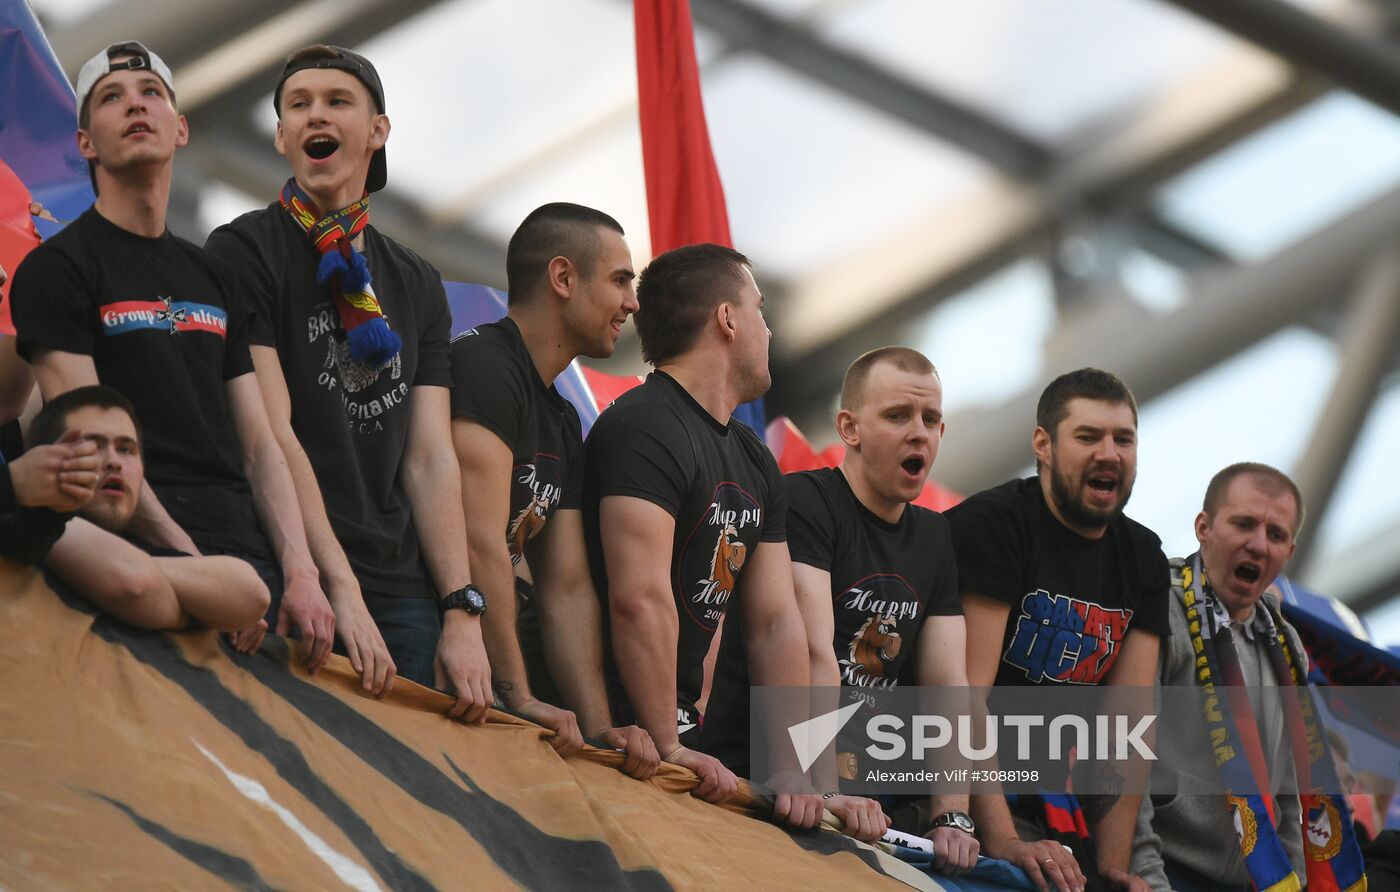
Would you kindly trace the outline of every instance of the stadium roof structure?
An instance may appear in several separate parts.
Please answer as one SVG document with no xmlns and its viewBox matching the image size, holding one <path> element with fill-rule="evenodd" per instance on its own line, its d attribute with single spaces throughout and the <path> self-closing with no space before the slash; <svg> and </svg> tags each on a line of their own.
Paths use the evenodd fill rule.
<svg viewBox="0 0 1400 892">
<path fill-rule="evenodd" d="M 1392 445 L 1400 440 L 1400 45 L 1400 5 L 1392 0 L 944 0 L 693 0 L 708 118 L 737 246 L 753 259 L 771 309 L 775 386 L 767 405 L 824 442 L 842 370 L 858 352 L 892 341 L 924 348 L 941 368 L 949 428 L 934 476 L 966 493 L 1028 470 L 1034 399 L 1049 376 L 1086 364 L 1113 369 L 1130 383 L 1142 404 L 1139 481 L 1130 512 L 1159 532 L 1171 553 L 1192 550 L 1191 522 L 1210 474 L 1234 460 L 1265 460 L 1294 474 L 1309 501 L 1309 523 L 1291 574 L 1371 615 L 1382 638 L 1400 639 L 1400 469 Z M 448 278 L 504 286 L 504 244 L 519 219 L 543 201 L 572 200 L 606 209 L 625 225 L 639 267 L 649 258 L 630 5 L 624 0 L 181 0 L 30 0 L 68 73 L 113 37 L 138 36 L 171 62 L 193 138 L 178 160 L 172 227 L 190 237 L 273 198 L 287 171 L 271 147 L 271 88 L 284 55 L 310 41 L 348 45 L 376 60 L 392 121 L 389 188 L 373 200 L 375 224 L 428 257 Z M 640 369 L 635 341 L 626 341 L 607 371 Z"/>
</svg>

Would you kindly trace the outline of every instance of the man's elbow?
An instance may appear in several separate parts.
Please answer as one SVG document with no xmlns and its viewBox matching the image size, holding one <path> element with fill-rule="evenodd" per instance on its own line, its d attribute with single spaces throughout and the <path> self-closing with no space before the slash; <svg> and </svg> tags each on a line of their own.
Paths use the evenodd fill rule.
<svg viewBox="0 0 1400 892">
<path fill-rule="evenodd" d="M 656 595 L 644 589 L 615 589 L 612 593 L 609 605 L 611 621 L 618 631 L 656 631 L 665 623 L 665 612 L 659 609 Z"/>
<path fill-rule="evenodd" d="M 231 582 L 230 589 L 234 594 L 233 600 L 236 606 L 230 621 L 230 629 L 240 629 L 253 625 L 266 615 L 271 603 L 270 592 L 254 568 L 244 561 L 231 557 L 230 562 Z"/>
<path fill-rule="evenodd" d="M 122 563 L 106 569 L 98 606 L 122 621 L 139 628 L 154 629 L 182 629 L 187 619 L 174 597 L 170 584 L 153 560 L 148 559 L 140 562 Z"/>
</svg>

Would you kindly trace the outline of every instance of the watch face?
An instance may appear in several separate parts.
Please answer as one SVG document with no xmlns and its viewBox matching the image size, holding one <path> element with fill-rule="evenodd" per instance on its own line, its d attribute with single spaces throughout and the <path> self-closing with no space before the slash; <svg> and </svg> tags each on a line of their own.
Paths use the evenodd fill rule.
<svg viewBox="0 0 1400 892">
<path fill-rule="evenodd" d="M 484 611 L 486 604 L 485 598 L 480 591 L 473 586 L 468 586 L 465 590 L 464 595 L 470 611 L 476 613 Z"/>
<path fill-rule="evenodd" d="M 967 833 L 971 834 L 975 832 L 975 824 L 969 816 L 961 812 L 950 812 L 941 816 L 934 821 L 934 827 L 950 826 Z"/>
</svg>

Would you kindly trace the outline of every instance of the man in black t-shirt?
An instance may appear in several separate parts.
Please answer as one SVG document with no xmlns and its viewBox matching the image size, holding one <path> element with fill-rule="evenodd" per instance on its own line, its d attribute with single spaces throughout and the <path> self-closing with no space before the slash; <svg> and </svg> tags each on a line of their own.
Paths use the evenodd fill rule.
<svg viewBox="0 0 1400 892">
<path fill-rule="evenodd" d="M 34 420 L 30 433 L 36 443 L 80 442 L 98 460 L 95 486 L 42 563 L 46 569 L 99 609 L 139 628 L 182 629 L 192 620 L 211 628 L 233 632 L 257 622 L 269 605 L 269 592 L 254 569 L 245 561 L 229 556 L 192 556 L 143 542 L 128 532 L 144 482 L 141 437 L 131 403 L 117 391 L 99 384 L 67 391 L 47 403 Z"/>
<path fill-rule="evenodd" d="M 835 427 L 847 449 L 841 466 L 786 475 L 787 527 L 795 586 L 808 637 L 813 685 L 842 686 L 853 697 L 864 689 L 887 689 L 898 685 L 902 671 L 920 685 L 966 686 L 964 626 L 949 528 L 942 515 L 909 503 L 920 495 L 938 451 L 943 429 L 941 382 L 931 362 L 916 350 L 887 346 L 858 357 L 845 376 Z M 748 765 L 749 680 L 742 645 L 742 629 L 737 614 L 726 621 L 705 730 L 707 749 L 732 765 Z M 938 868 L 951 874 L 974 867 L 978 853 L 965 794 L 933 796 L 931 838 Z M 879 838 L 889 823 L 873 800 L 835 795 L 826 806 L 843 819 L 850 834 L 869 842 Z M 861 776 L 855 753 L 839 748 L 837 763 L 843 780 Z"/>
<path fill-rule="evenodd" d="M 247 350 L 247 311 L 228 291 L 227 272 L 200 249 L 166 230 L 166 210 L 175 150 L 187 142 L 188 126 L 177 110 L 169 68 L 141 44 L 130 42 L 110 46 L 84 64 L 77 82 L 79 152 L 88 160 L 98 197 L 94 207 L 29 254 L 15 272 L 10 295 L 19 353 L 30 362 L 45 400 L 80 386 L 103 382 L 129 397 L 146 424 L 149 487 L 144 489 L 132 527 L 147 541 L 185 553 L 231 553 L 252 563 L 269 587 L 293 601 L 324 600 L 282 451 L 274 438 Z M 261 620 L 235 639 L 240 649 L 251 649 L 264 630 Z M 313 670 L 326 655 L 313 650 L 308 655 Z"/>
<path fill-rule="evenodd" d="M 754 432 L 731 416 L 736 407 L 767 392 L 769 331 L 762 315 L 762 298 L 745 257 L 729 248 L 702 243 L 662 253 L 640 276 L 636 321 L 644 357 L 657 368 L 643 384 L 622 396 L 597 419 L 585 446 L 584 524 L 596 589 L 606 599 L 609 634 L 604 666 L 615 722 L 639 724 L 650 733 L 663 759 L 692 769 L 701 780 L 694 794 L 715 803 L 730 799 L 739 788 L 734 773 L 698 750 L 697 711 L 706 652 L 732 598 L 744 616 L 753 677 L 762 685 L 802 686 L 808 683 L 805 638 L 792 587 L 784 524 L 785 507 L 780 476 L 772 454 Z M 821 799 L 813 794 L 778 795 L 777 816 L 796 826 L 811 826 L 821 817 Z"/>
<path fill-rule="evenodd" d="M 450 314 L 440 276 L 427 262 L 369 226 L 369 194 L 385 186 L 384 146 L 390 130 L 380 78 L 369 60 L 345 48 L 315 45 L 291 54 L 272 96 L 278 116 L 275 145 L 293 170 L 279 200 L 213 231 L 206 247 L 234 267 L 254 312 L 251 349 L 259 381 L 268 394 L 274 430 L 291 464 L 296 495 L 307 517 L 309 539 L 327 580 L 335 630 L 367 690 L 386 691 L 395 673 L 426 685 L 450 686 L 458 697 L 448 714 L 480 722 L 490 706 L 490 668 L 480 634 L 485 601 L 470 583 L 459 471 L 450 433 Z"/>
<path fill-rule="evenodd" d="M 535 209 L 514 232 L 507 249 L 509 306 L 507 318 L 466 331 L 452 342 L 452 434 L 462 473 L 469 556 L 475 580 L 493 600 L 482 622 L 496 691 L 508 708 L 556 732 L 550 743 L 564 756 L 582 747 L 581 731 L 629 753 L 623 769 L 642 780 L 655 774 L 660 759 L 648 734 L 636 726 L 612 728 L 602 677 L 601 611 L 589 577 L 580 510 L 583 473 L 583 442 L 577 410 L 550 384 L 577 356 L 610 357 L 623 325 L 637 306 L 631 257 L 621 226 L 607 214 L 574 204 L 554 203 Z M 515 606 L 515 567 L 525 560 L 533 576 L 533 595 Z"/>
<path fill-rule="evenodd" d="M 1122 514 L 1136 476 L 1137 408 L 1127 385 L 1111 373 L 1085 368 L 1058 377 L 1041 393 L 1032 443 L 1038 466 L 1037 477 L 1013 481 L 977 494 L 946 512 L 955 546 L 968 638 L 968 678 L 972 685 L 1152 685 L 1161 637 L 1170 634 L 1167 621 L 1168 569 L 1157 535 Z M 1084 874 L 1118 885 L 1142 882 L 1126 876 L 1140 796 L 1121 796 L 1087 817 L 1096 858 L 1078 862 L 1056 841 L 1022 839 L 1020 833 L 1036 833 L 1038 797 L 1019 797 L 1015 824 L 1003 796 L 978 795 L 971 802 L 986 854 L 1014 862 L 1066 892 L 1084 884 Z"/>
</svg>

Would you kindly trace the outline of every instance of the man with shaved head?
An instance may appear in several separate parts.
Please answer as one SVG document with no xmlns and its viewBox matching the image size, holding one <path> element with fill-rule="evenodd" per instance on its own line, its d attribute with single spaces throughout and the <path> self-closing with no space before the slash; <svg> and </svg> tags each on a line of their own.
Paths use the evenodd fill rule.
<svg viewBox="0 0 1400 892">
<path fill-rule="evenodd" d="M 452 435 L 462 473 L 468 549 L 476 583 L 491 597 L 492 609 L 482 617 L 496 693 L 508 708 L 556 732 L 549 742 L 564 756 L 581 748 L 584 734 L 627 752 L 626 771 L 642 780 L 655 774 L 660 760 L 650 736 L 635 723 L 613 728 L 603 682 L 601 610 L 589 575 L 581 513 L 584 445 L 578 413 L 552 384 L 577 356 L 610 357 L 623 325 L 637 306 L 631 255 L 621 225 L 605 213 L 576 204 L 557 202 L 531 211 L 510 239 L 507 251 L 509 304 L 506 318 L 465 331 L 453 341 Z M 520 574 L 529 567 L 532 585 Z"/>
<path fill-rule="evenodd" d="M 930 686 L 966 686 L 965 634 L 949 525 L 940 514 L 912 504 L 921 493 L 938 452 L 944 430 L 941 381 L 932 363 L 918 351 L 893 345 L 868 352 L 853 362 L 845 377 L 835 429 L 847 449 L 840 467 L 786 474 L 787 525 L 795 588 L 806 631 L 812 684 L 842 688 L 842 706 L 859 699 L 862 691 L 894 688 L 903 679 Z M 727 619 L 716 667 L 705 738 L 710 751 L 741 773 L 748 774 L 750 696 L 741 615 Z M 947 873 L 961 873 L 975 866 L 979 848 L 965 793 L 933 796 L 928 827 L 919 827 L 933 843 L 936 868 Z M 876 801 L 834 794 L 826 800 L 827 808 L 843 820 L 846 833 L 866 841 L 878 840 L 889 824 Z M 862 778 L 862 748 L 838 736 L 838 773 L 827 793 L 839 794 L 839 781 Z"/>
</svg>

